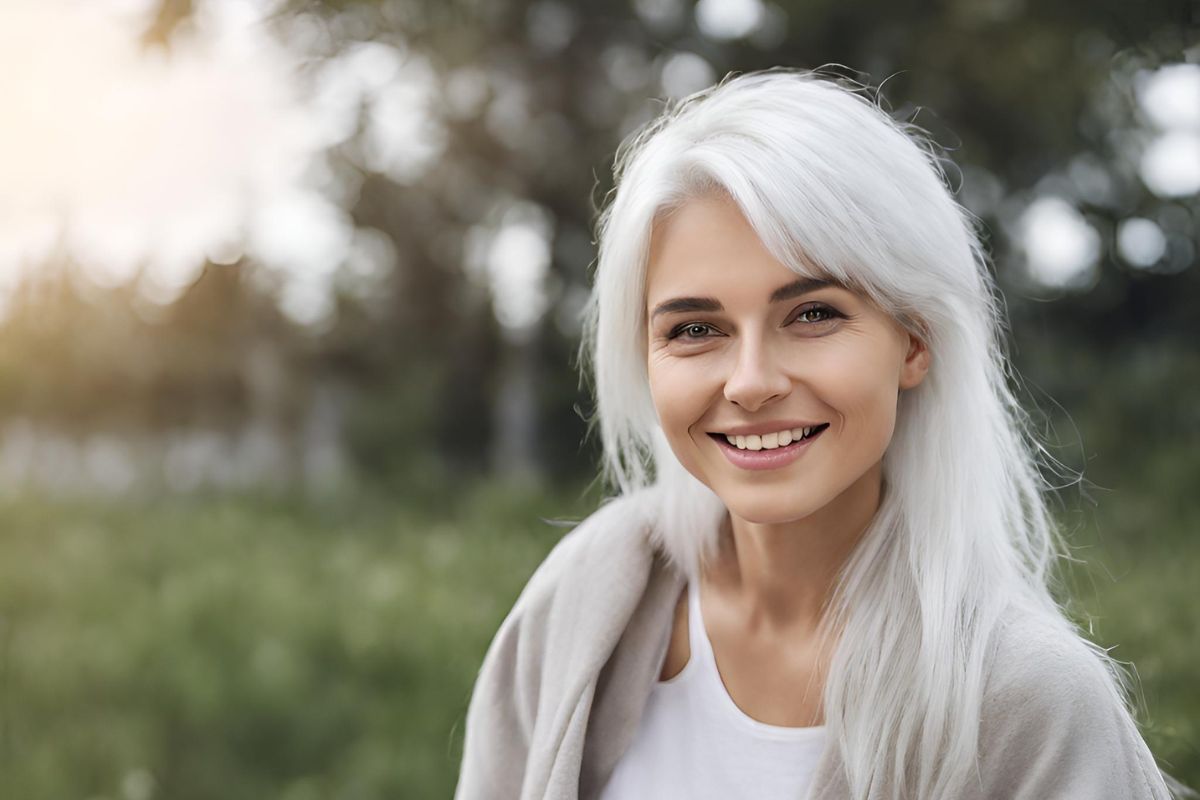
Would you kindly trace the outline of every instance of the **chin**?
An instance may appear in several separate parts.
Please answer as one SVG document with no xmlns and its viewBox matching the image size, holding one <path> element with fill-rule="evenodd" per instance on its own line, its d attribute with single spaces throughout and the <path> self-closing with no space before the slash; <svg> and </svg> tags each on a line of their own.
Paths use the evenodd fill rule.
<svg viewBox="0 0 1200 800">
<path fill-rule="evenodd" d="M 806 518 L 820 508 L 813 501 L 804 497 L 802 491 L 787 492 L 776 487 L 767 487 L 761 492 L 749 491 L 721 492 L 714 490 L 722 500 L 730 513 L 747 522 L 765 525 L 791 523 Z"/>
</svg>

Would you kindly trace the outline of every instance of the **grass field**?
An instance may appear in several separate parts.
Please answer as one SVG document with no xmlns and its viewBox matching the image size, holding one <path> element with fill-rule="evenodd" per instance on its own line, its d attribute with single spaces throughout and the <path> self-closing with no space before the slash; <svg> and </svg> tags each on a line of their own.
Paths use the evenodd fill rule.
<svg viewBox="0 0 1200 800">
<path fill-rule="evenodd" d="M 0 796 L 17 800 L 193 800 L 450 797 L 455 782 L 467 699 L 483 651 L 529 574 L 563 532 L 538 517 L 578 519 L 594 506 L 595 496 L 521 493 L 483 486 L 455 497 L 401 498 L 365 494 L 315 506 L 295 499 L 201 498 L 143 503 L 71 503 L 24 499 L 0 503 Z M 1200 695 L 1195 690 L 1195 666 L 1200 660 L 1200 608 L 1194 583 L 1200 567 L 1195 511 L 1141 508 L 1134 497 L 1105 510 L 1104 523 L 1067 518 L 1088 567 L 1071 572 L 1080 599 L 1075 613 L 1093 616 L 1096 639 L 1137 664 L 1148 714 L 1147 738 L 1158 757 L 1184 782 L 1200 785 Z M 1170 529 L 1141 529 L 1148 517 Z"/>
</svg>

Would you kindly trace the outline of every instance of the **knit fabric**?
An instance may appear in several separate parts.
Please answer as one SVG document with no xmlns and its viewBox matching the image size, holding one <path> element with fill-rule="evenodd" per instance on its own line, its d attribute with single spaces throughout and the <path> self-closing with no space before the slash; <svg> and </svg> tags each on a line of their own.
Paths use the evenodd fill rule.
<svg viewBox="0 0 1200 800">
<path fill-rule="evenodd" d="M 534 573 L 495 636 L 481 666 L 467 712 L 463 756 L 454 800 L 595 800 L 633 739 L 667 651 L 675 604 L 687 580 L 654 545 L 648 533 L 659 498 L 651 488 L 606 503 L 561 539 Z M 1033 615 L 1015 612 L 1006 617 L 995 638 L 994 654 L 982 704 L 978 763 L 980 780 L 962 800 L 1170 800 L 1162 775 L 1131 717 L 1110 689 L 1101 664 L 1080 641 L 1067 638 Z M 837 746 L 829 742 L 817 761 L 807 800 L 844 800 L 850 796 Z M 881 799 L 904 796 L 893 787 L 880 787 L 873 796 Z"/>
</svg>

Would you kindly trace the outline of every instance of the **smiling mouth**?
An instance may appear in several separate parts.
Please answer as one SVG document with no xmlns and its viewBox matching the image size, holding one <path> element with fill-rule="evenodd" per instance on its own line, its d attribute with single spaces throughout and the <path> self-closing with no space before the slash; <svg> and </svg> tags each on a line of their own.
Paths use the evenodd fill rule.
<svg viewBox="0 0 1200 800">
<path fill-rule="evenodd" d="M 707 434 L 720 443 L 735 447 L 739 450 L 755 451 L 784 449 L 814 438 L 830 426 L 828 422 L 820 425 L 807 428 L 799 428 L 763 435 L 732 436 L 718 433 Z"/>
</svg>

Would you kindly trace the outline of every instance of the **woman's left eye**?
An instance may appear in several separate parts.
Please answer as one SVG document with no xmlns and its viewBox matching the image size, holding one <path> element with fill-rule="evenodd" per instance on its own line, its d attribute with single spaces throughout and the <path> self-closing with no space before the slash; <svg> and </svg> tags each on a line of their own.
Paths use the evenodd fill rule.
<svg viewBox="0 0 1200 800">
<path fill-rule="evenodd" d="M 811 324 L 829 321 L 838 315 L 836 311 L 828 306 L 820 305 L 815 305 L 804 309 L 795 316 L 792 320 Z"/>
</svg>

